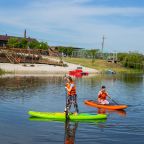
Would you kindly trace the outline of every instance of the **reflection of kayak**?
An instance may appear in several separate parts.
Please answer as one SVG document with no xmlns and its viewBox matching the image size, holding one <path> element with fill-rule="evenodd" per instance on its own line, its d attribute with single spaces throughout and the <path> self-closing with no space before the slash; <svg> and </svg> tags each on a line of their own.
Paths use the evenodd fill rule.
<svg viewBox="0 0 144 144">
<path fill-rule="evenodd" d="M 61 119 L 65 120 L 66 118 L 65 113 L 59 112 L 41 112 L 33 111 L 29 111 L 28 114 L 33 117 L 48 119 L 59 119 L 63 120 Z M 107 115 L 105 114 L 96 114 L 84 113 L 80 113 L 76 115 L 75 115 L 71 113 L 70 115 L 69 113 L 69 119 L 72 120 L 87 120 L 102 119 L 106 119 L 107 117 Z"/>
<path fill-rule="evenodd" d="M 127 105 L 120 105 L 122 104 L 118 105 L 110 104 L 106 105 L 105 103 L 105 105 L 101 104 L 99 104 L 95 101 L 91 100 L 86 100 L 83 102 L 89 106 L 100 108 L 108 109 L 115 110 L 119 110 L 124 109 L 128 107 Z"/>
<path fill-rule="evenodd" d="M 104 114 L 109 113 L 107 114 L 114 113 L 115 113 L 119 115 L 124 117 L 125 115 L 126 117 L 126 111 L 122 109 L 118 110 L 113 110 L 101 108 L 98 108 L 98 114 Z"/>
<path fill-rule="evenodd" d="M 65 122 L 65 119 L 52 119 L 44 118 L 34 117 L 30 117 L 29 120 L 32 121 L 37 121 L 50 122 L 55 122 L 53 121 L 58 122 Z M 75 122 L 88 123 L 102 123 L 106 122 L 106 119 L 98 119 L 88 120 L 84 119 L 80 119 L 78 120 L 70 120 L 71 122 Z"/>
<path fill-rule="evenodd" d="M 114 110 L 116 111 L 112 111 L 110 112 L 114 112 L 121 116 L 124 116 L 122 117 L 126 116 L 126 111 L 124 110 Z"/>
</svg>

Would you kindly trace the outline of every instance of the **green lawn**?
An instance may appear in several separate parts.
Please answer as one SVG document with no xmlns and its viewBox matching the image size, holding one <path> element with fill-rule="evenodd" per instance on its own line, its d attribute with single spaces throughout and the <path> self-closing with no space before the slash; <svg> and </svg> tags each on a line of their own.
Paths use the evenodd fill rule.
<svg viewBox="0 0 144 144">
<path fill-rule="evenodd" d="M 87 67 L 96 69 L 102 71 L 104 71 L 110 69 L 119 73 L 143 73 L 139 70 L 137 70 L 126 68 L 120 65 L 122 64 L 118 63 L 117 64 L 105 61 L 106 60 L 96 59 L 92 64 L 92 59 L 78 58 L 72 58 L 66 57 L 68 58 L 63 58 L 63 60 L 70 63 L 79 64 L 79 65 Z"/>
</svg>

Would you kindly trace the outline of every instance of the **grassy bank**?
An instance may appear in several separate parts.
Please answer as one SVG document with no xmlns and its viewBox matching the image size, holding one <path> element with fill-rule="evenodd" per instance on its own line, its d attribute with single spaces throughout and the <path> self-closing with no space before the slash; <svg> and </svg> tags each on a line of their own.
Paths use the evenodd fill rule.
<svg viewBox="0 0 144 144">
<path fill-rule="evenodd" d="M 79 64 L 79 65 L 91 68 L 96 69 L 102 72 L 104 72 L 106 70 L 110 69 L 117 72 L 118 73 L 142 73 L 142 71 L 128 68 L 126 68 L 122 66 L 120 66 L 122 65 L 118 63 L 118 64 L 108 62 L 104 60 L 96 59 L 92 64 L 92 59 L 78 58 L 64 58 L 63 60 L 67 62 L 75 64 Z"/>
<path fill-rule="evenodd" d="M 5 74 L 5 71 L 0 68 L 0 75 Z"/>
</svg>

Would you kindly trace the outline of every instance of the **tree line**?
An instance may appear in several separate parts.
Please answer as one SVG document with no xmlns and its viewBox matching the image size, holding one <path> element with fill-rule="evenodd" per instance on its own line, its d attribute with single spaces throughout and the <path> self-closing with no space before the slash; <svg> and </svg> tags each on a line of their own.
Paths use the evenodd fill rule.
<svg viewBox="0 0 144 144">
<path fill-rule="evenodd" d="M 118 62 L 119 60 L 121 64 L 125 67 L 137 69 L 144 69 L 144 55 L 142 54 L 137 53 L 133 52 L 129 53 L 118 53 Z"/>
<path fill-rule="evenodd" d="M 56 48 L 58 49 L 58 51 L 64 55 L 62 56 L 69 56 L 69 57 L 73 56 L 73 51 L 74 53 L 75 49 L 74 47 L 70 47 L 60 46 Z M 85 54 L 84 53 L 84 57 L 88 58 L 92 58 L 92 59 L 96 58 L 97 54 L 98 52 L 99 54 L 99 49 L 91 49 L 89 50 L 84 50 Z M 79 50 L 81 51 L 82 50 L 83 52 L 83 49 Z"/>
<path fill-rule="evenodd" d="M 129 68 L 138 69 L 140 69 L 144 70 L 144 55 L 136 52 L 132 52 L 128 53 L 118 53 L 117 56 L 117 61 L 122 64 L 122 66 Z M 92 59 L 92 64 L 95 63 L 95 59 L 105 59 L 104 56 L 104 54 L 98 49 L 91 49 L 89 50 L 80 50 L 85 52 L 84 53 L 82 57 L 88 58 Z M 58 51 L 61 53 L 62 53 L 66 56 L 70 56 L 71 58 L 73 51 L 74 51 L 76 50 L 72 47 L 58 47 Z"/>
<path fill-rule="evenodd" d="M 21 48 L 26 49 L 24 48 L 29 49 L 27 48 L 32 49 L 39 49 L 48 50 L 49 47 L 50 49 L 50 47 L 47 42 L 41 42 L 35 39 L 24 38 L 20 38 L 12 37 L 8 40 L 7 47 L 12 48 Z M 73 53 L 74 50 L 75 52 L 75 48 L 70 46 L 66 47 L 68 46 L 56 46 L 56 48 L 60 54 L 61 53 L 63 56 L 67 56 L 71 57 Z M 86 57 L 91 57 L 89 58 L 95 59 L 96 55 L 97 54 L 99 50 L 97 49 L 92 49 L 90 50 L 85 50 L 86 52 Z"/>
<path fill-rule="evenodd" d="M 41 42 L 34 39 L 22 38 L 17 38 L 13 37 L 9 39 L 7 45 L 9 48 L 24 48 L 37 49 L 41 49 L 46 50 L 50 47 L 49 46 L 47 42 Z"/>
<path fill-rule="evenodd" d="M 48 50 L 49 46 L 47 42 L 39 41 L 38 41 L 34 39 L 22 38 L 17 38 L 13 37 L 8 40 L 7 46 L 11 48 L 24 48 L 37 49 Z M 144 55 L 134 52 L 130 52 L 132 53 L 118 53 L 117 56 L 118 61 L 125 67 L 137 69 L 144 69 Z M 84 56 L 86 58 L 90 58 L 92 59 L 92 63 L 94 63 L 96 58 L 102 58 L 103 56 L 99 49 L 91 49 L 89 50 L 83 50 L 85 51 Z M 59 51 L 58 52 L 62 54 L 62 56 L 67 56 L 72 57 L 72 55 L 75 50 L 75 48 L 74 47 L 58 46 L 55 48 Z"/>
</svg>

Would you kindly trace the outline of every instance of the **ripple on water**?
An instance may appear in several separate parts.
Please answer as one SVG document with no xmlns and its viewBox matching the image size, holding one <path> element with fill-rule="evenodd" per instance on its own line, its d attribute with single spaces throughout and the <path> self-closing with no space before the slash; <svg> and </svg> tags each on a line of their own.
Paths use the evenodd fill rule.
<svg viewBox="0 0 144 144">
<path fill-rule="evenodd" d="M 18 77 L 20 78 L 12 78 L 0 80 L 0 126 L 1 130 L 0 133 L 0 137 L 1 143 L 7 144 L 12 143 L 26 144 L 44 143 L 48 143 L 55 144 L 64 143 L 65 139 L 65 122 L 52 122 L 34 121 L 30 121 L 27 113 L 29 109 L 40 111 L 63 111 L 65 106 L 65 96 L 64 83 L 63 78 L 59 77 L 55 78 L 51 78 L 47 77 L 43 78 L 33 77 L 25 78 Z M 121 144 L 139 144 L 143 143 L 144 131 L 144 125 L 143 121 L 144 113 L 144 97 L 143 80 L 140 79 L 143 77 L 134 77 L 130 78 L 122 77 L 100 77 L 96 76 L 98 77 L 94 77 L 76 80 L 78 92 L 78 98 L 79 108 L 81 112 L 97 113 L 97 109 L 84 105 L 83 101 L 86 99 L 96 99 L 97 95 L 101 85 L 105 84 L 113 99 L 121 103 L 127 104 L 129 107 L 125 111 L 127 112 L 122 115 L 116 112 L 108 112 L 108 117 L 106 121 L 100 122 L 83 123 L 79 122 L 76 130 L 75 137 L 75 143 L 82 144 L 110 144 L 114 143 Z"/>
</svg>

